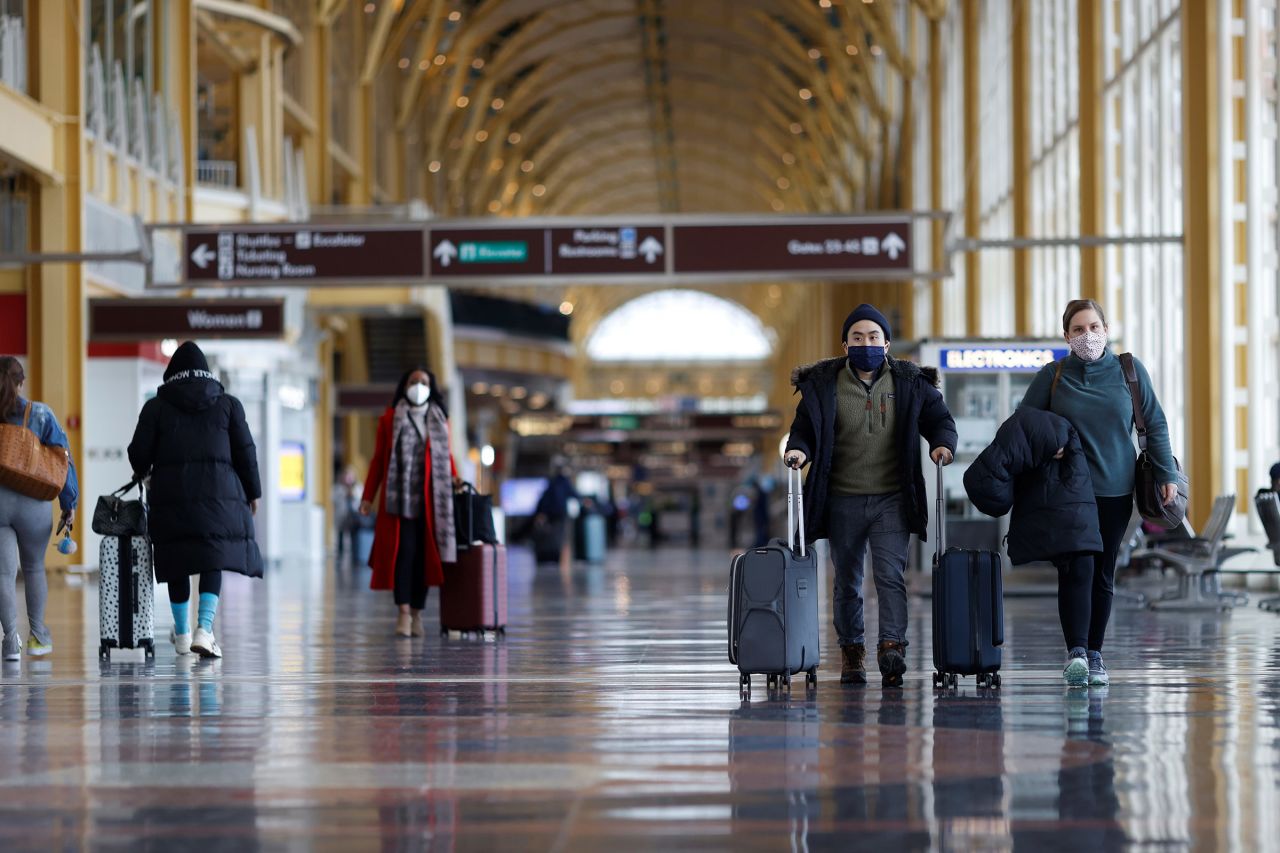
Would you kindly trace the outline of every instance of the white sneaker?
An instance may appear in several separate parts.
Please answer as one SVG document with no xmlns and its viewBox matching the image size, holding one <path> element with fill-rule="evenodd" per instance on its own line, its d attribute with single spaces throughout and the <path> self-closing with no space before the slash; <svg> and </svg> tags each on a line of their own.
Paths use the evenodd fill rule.
<svg viewBox="0 0 1280 853">
<path fill-rule="evenodd" d="M 222 652 L 215 640 L 213 633 L 201 627 L 197 627 L 191 639 L 190 650 L 204 658 L 222 658 Z"/>
<path fill-rule="evenodd" d="M 171 628 L 170 637 L 170 641 L 174 646 L 176 654 L 180 656 L 190 655 L 192 652 L 192 635 L 189 633 L 177 634 L 175 630 Z"/>
<path fill-rule="evenodd" d="M 20 662 L 22 655 L 22 640 L 20 635 L 16 631 L 3 637 L 3 660 L 6 662 Z"/>
</svg>

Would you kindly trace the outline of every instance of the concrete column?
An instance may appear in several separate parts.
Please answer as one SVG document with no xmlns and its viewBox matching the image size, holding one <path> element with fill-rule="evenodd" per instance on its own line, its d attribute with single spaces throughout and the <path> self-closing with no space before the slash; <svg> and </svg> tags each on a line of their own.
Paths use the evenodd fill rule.
<svg viewBox="0 0 1280 853">
<path fill-rule="evenodd" d="M 1226 402 L 1220 380 L 1224 348 L 1221 333 L 1220 227 L 1222 214 L 1219 187 L 1221 177 L 1220 146 L 1219 56 L 1217 3 L 1212 0 L 1184 0 L 1182 7 L 1183 207 L 1186 340 L 1196 340 L 1195 357 L 1186 359 L 1187 438 L 1186 461 L 1191 488 L 1191 518 L 1198 528 L 1208 517 L 1223 470 L 1220 411 Z"/>
<path fill-rule="evenodd" d="M 1028 4 L 1016 0 L 1012 3 L 1011 54 L 1012 149 L 1012 183 L 1013 237 L 1031 237 L 1030 173 L 1031 169 L 1030 140 L 1030 85 Z M 1031 304 L 1032 270 L 1030 250 L 1015 250 L 1013 261 L 1015 307 L 1015 334 L 1019 337 L 1029 337 L 1032 329 Z"/>
<path fill-rule="evenodd" d="M 1082 236 L 1103 234 L 1105 230 L 1105 200 L 1103 192 L 1104 156 L 1104 122 L 1102 98 L 1103 56 L 1103 17 L 1102 0 L 1078 0 L 1079 116 L 1080 232 Z M 1104 248 L 1099 247 L 1081 249 L 1081 297 L 1102 300 L 1105 288 Z"/>
<path fill-rule="evenodd" d="M 962 5 L 963 23 L 963 144 L 966 176 L 964 202 L 964 234 L 978 238 L 981 233 L 981 178 L 982 174 L 981 105 L 982 98 L 980 70 L 981 52 L 981 5 L 975 0 L 967 0 Z M 982 336 L 981 321 L 982 317 L 981 256 L 977 251 L 964 254 L 965 281 L 966 327 L 972 335 Z"/>
<path fill-rule="evenodd" d="M 28 395 L 52 406 L 68 436 L 74 465 L 83 472 L 84 367 L 87 358 L 84 273 L 81 264 L 47 263 L 28 268 Z M 34 35 L 34 93 L 37 100 L 59 114 L 73 117 L 82 115 L 84 54 L 80 26 L 84 11 L 81 0 L 68 0 L 62 4 L 36 3 L 27 5 Z M 81 124 L 75 120 L 60 124 L 55 132 L 55 165 L 63 180 L 39 185 L 33 221 L 33 250 L 44 252 L 77 252 L 83 249 L 84 212 L 82 179 L 86 170 Z M 52 567 L 81 561 L 79 556 L 66 557 L 51 549 L 47 558 Z M 77 525 L 76 540 L 83 546 L 82 525 Z M 91 485 L 81 480 L 82 494 Z"/>
</svg>

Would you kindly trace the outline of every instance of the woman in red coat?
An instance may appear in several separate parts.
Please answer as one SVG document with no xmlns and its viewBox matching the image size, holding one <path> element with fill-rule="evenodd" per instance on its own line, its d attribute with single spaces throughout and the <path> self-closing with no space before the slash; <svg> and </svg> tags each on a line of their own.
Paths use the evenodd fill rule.
<svg viewBox="0 0 1280 853">
<path fill-rule="evenodd" d="M 423 636 L 421 616 L 429 588 L 443 584 L 443 564 L 456 562 L 457 550 L 453 512 L 453 494 L 458 481 L 450 445 L 448 416 L 433 373 L 416 367 L 402 376 L 390 406 L 379 419 L 376 448 L 364 486 L 360 514 L 368 516 L 380 489 L 385 486 L 378 508 L 373 548 L 368 562 L 373 571 L 370 587 L 376 590 L 393 590 L 399 613 L 395 632 L 400 637 Z"/>
</svg>

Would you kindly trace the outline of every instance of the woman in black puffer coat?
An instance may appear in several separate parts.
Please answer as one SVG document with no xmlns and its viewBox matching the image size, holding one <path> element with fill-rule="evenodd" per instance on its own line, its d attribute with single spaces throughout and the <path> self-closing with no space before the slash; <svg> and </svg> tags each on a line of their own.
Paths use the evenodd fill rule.
<svg viewBox="0 0 1280 853">
<path fill-rule="evenodd" d="M 982 513 L 999 518 L 1012 510 L 1007 550 L 1012 564 L 1019 565 L 1037 561 L 1055 561 L 1068 554 L 1101 551 L 1102 544 L 1089 466 L 1076 431 L 1066 419 L 1043 410 L 1020 408 L 1000 428 L 993 442 L 965 472 L 964 481 L 969 498 Z"/>
<path fill-rule="evenodd" d="M 136 478 L 151 477 L 149 530 L 153 541 L 156 579 L 168 584 L 175 625 L 172 639 L 178 654 L 197 653 L 205 657 L 222 657 L 212 631 L 220 593 L 222 570 L 234 571 L 252 577 L 262 577 L 263 563 L 255 538 L 254 516 L 261 490 L 255 447 L 240 400 L 226 393 L 195 342 L 186 342 L 174 353 L 156 397 L 144 404 L 128 453 Z M 190 577 L 200 574 L 198 623 L 193 635 L 189 627 Z"/>
</svg>

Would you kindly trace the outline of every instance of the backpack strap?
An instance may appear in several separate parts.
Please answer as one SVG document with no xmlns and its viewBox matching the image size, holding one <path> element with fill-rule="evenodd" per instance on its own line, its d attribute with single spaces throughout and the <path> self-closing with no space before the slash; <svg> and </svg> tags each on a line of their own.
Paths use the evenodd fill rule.
<svg viewBox="0 0 1280 853">
<path fill-rule="evenodd" d="M 1119 358 L 1131 398 L 1134 420 L 1138 437 L 1139 449 L 1142 453 L 1147 451 L 1147 428 L 1142 410 L 1140 388 L 1133 356 L 1129 353 L 1121 353 Z"/>
<path fill-rule="evenodd" d="M 1049 406 L 1051 410 L 1054 395 L 1062 376 L 1064 363 L 1065 359 L 1059 359 L 1056 364 L 1056 368 L 1054 378 L 1051 385 Z"/>
</svg>

